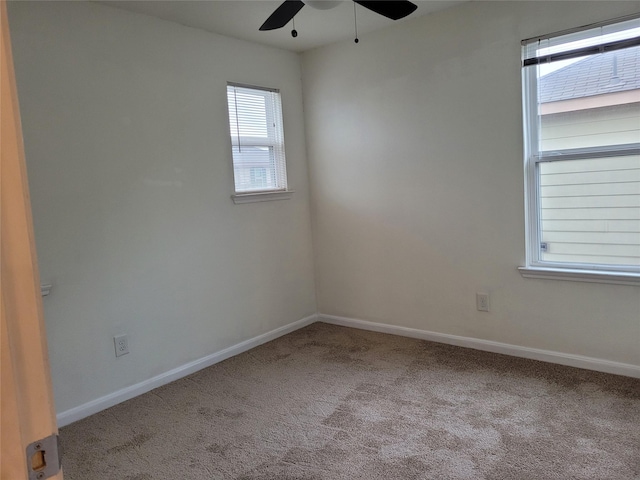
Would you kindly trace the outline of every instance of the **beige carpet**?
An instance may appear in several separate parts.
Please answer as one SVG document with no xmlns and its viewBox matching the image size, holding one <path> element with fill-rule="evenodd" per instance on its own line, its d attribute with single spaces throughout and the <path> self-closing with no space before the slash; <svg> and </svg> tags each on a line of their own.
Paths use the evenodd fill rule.
<svg viewBox="0 0 640 480">
<path fill-rule="evenodd" d="M 66 480 L 237 479 L 545 479 L 640 479 L 640 380 L 594 372 L 394 336 L 317 323 L 71 425 L 61 430 Z"/>
</svg>

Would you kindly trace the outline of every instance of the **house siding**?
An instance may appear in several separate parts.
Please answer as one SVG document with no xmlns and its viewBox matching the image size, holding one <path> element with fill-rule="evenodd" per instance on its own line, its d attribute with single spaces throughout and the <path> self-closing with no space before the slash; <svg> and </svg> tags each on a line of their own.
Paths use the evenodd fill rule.
<svg viewBox="0 0 640 480">
<path fill-rule="evenodd" d="M 547 251 L 542 253 L 541 257 L 543 261 L 625 265 L 640 265 L 640 156 L 629 156 L 548 162 L 540 165 L 541 241 L 547 244 Z M 640 102 L 586 110 L 579 110 L 541 116 L 541 150 L 548 151 L 640 142 Z"/>
</svg>

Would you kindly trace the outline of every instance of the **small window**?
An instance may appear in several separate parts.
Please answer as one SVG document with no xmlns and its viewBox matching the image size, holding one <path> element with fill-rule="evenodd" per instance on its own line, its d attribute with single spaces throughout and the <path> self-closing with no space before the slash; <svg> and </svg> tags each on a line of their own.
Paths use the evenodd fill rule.
<svg viewBox="0 0 640 480">
<path fill-rule="evenodd" d="M 282 191 L 287 191 L 287 183 L 282 114 L 280 94 L 277 90 L 228 84 L 227 89 L 229 119 L 234 172 L 235 192 L 241 194 Z"/>
<path fill-rule="evenodd" d="M 640 272 L 640 19 L 636 18 L 577 31 L 523 41 L 523 77 L 526 191 L 527 195 L 527 267 L 537 267 L 635 275 Z"/>
</svg>

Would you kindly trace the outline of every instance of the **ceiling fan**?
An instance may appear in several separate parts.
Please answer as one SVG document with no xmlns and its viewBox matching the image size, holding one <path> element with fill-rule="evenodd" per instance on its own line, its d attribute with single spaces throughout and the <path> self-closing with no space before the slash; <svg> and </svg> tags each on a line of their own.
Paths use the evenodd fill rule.
<svg viewBox="0 0 640 480">
<path fill-rule="evenodd" d="M 320 10 L 326 10 L 336 6 L 342 1 L 328 0 L 285 0 L 269 17 L 258 30 L 263 31 L 278 29 L 284 27 L 305 5 L 305 4 Z M 417 9 L 417 5 L 408 0 L 391 0 L 387 1 L 375 0 L 352 0 L 356 3 L 376 13 L 396 21 L 407 16 Z"/>
</svg>

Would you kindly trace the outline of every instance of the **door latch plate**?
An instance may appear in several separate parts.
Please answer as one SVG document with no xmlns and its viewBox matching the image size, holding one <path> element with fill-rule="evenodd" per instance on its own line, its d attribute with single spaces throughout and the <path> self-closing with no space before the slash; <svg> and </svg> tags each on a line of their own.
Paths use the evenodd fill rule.
<svg viewBox="0 0 640 480">
<path fill-rule="evenodd" d="M 29 480 L 44 480 L 58 474 L 61 468 L 61 458 L 59 444 L 59 436 L 55 434 L 29 444 L 26 449 L 26 457 L 29 476 Z"/>
</svg>

